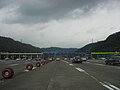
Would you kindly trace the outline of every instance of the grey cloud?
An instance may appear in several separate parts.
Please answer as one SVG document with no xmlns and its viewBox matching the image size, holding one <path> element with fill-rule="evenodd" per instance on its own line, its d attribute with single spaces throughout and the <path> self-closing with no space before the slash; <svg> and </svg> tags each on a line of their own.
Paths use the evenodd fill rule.
<svg viewBox="0 0 120 90">
<path fill-rule="evenodd" d="M 19 14 L 18 18 L 17 18 L 13 20 L 9 20 L 5 22 L 14 23 L 27 23 L 42 22 L 54 19 L 59 19 L 68 17 L 65 15 L 70 12 L 77 8 L 83 9 L 85 14 L 86 13 L 89 12 L 90 9 L 96 7 L 98 4 L 109 1 L 110 0 L 103 1 L 105 0 L 23 0 L 19 1 L 21 0 L 15 1 L 16 0 L 11 0 L 12 2 L 10 3 L 14 3 L 19 6 L 18 11 L 17 9 L 18 16 Z M 4 0 L 6 1 L 8 0 Z"/>
</svg>

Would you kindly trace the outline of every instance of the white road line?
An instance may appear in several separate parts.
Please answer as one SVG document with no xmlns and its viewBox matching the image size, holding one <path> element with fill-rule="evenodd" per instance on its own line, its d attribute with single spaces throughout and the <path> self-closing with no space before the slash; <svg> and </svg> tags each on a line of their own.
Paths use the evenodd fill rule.
<svg viewBox="0 0 120 90">
<path fill-rule="evenodd" d="M 120 88 L 119 88 L 115 86 L 110 83 L 104 82 L 105 83 L 112 87 L 113 88 L 117 90 L 120 90 Z"/>
<path fill-rule="evenodd" d="M 87 63 L 91 63 L 89 62 L 84 62 Z"/>
<path fill-rule="evenodd" d="M 97 81 L 99 82 L 99 80 L 93 76 L 91 74 L 90 77 L 91 77 Z"/>
<path fill-rule="evenodd" d="M 33 70 L 37 68 L 35 67 L 33 67 Z"/>
<path fill-rule="evenodd" d="M 104 66 L 106 65 L 100 64 L 96 64 L 94 65 Z"/>
<path fill-rule="evenodd" d="M 120 67 L 115 67 L 118 69 L 120 69 Z"/>
<path fill-rule="evenodd" d="M 116 90 L 114 89 L 109 86 L 104 84 L 103 86 L 109 89 L 110 90 Z"/>
<path fill-rule="evenodd" d="M 101 84 L 105 87 L 109 89 L 110 90 L 116 90 L 112 88 L 111 87 L 101 82 L 98 82 Z"/>
<path fill-rule="evenodd" d="M 68 63 L 70 62 L 65 62 Z"/>
<path fill-rule="evenodd" d="M 64 61 L 62 62 L 68 63 L 70 62 Z"/>
<path fill-rule="evenodd" d="M 120 88 L 117 87 L 109 83 L 105 82 L 104 83 L 100 82 L 99 83 L 101 84 L 105 87 L 109 89 L 110 90 L 120 90 Z"/>
<path fill-rule="evenodd" d="M 55 82 L 56 81 L 52 78 L 51 78 L 47 88 L 47 90 L 51 90 L 52 87 Z"/>
<path fill-rule="evenodd" d="M 26 69 L 27 70 L 23 70 L 26 72 L 30 71 Z M 33 67 L 33 70 L 37 68 L 35 67 Z"/>
<path fill-rule="evenodd" d="M 23 70 L 26 72 L 30 71 L 26 69 L 27 70 Z"/>
<path fill-rule="evenodd" d="M 81 72 L 86 72 L 84 70 L 80 68 L 76 68 L 77 70 Z"/>
<path fill-rule="evenodd" d="M 73 66 L 73 64 L 68 64 L 71 66 Z"/>
<path fill-rule="evenodd" d="M 99 81 L 98 79 L 88 73 L 84 70 L 80 68 L 76 68 L 78 71 L 83 72 L 92 78 L 97 81 L 103 86 L 110 90 L 120 90 L 120 88 L 117 87 L 109 83 L 105 82 L 104 83 Z"/>
<path fill-rule="evenodd" d="M 120 90 L 120 88 L 117 87 L 113 85 L 109 85 L 112 87 L 117 90 Z"/>
<path fill-rule="evenodd" d="M 8 65 L 11 66 L 16 66 L 20 64 L 10 64 L 12 65 Z"/>
</svg>

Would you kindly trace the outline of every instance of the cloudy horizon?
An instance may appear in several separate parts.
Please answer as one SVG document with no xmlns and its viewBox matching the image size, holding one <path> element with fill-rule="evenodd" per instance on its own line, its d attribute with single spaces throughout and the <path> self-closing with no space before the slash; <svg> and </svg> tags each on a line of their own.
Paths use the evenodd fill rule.
<svg viewBox="0 0 120 90">
<path fill-rule="evenodd" d="M 41 48 L 50 47 L 74 48 L 80 48 L 87 44 L 92 42 L 92 40 L 95 42 L 103 40 L 105 40 L 109 35 L 114 33 L 120 31 L 120 24 L 119 26 L 120 20 L 120 0 L 69 0 L 0 0 L 0 36 L 3 36 L 12 38 L 15 40 L 21 41 L 21 39 L 23 43 L 28 43 Z"/>
</svg>

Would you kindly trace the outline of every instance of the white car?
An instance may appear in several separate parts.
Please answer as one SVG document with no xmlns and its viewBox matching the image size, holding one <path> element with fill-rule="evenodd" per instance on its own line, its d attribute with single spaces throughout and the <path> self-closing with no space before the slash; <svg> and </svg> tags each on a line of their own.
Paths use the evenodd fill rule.
<svg viewBox="0 0 120 90">
<path fill-rule="evenodd" d="M 16 60 L 18 61 L 22 59 L 18 58 Z"/>
<path fill-rule="evenodd" d="M 9 58 L 5 58 L 5 60 L 9 60 Z"/>
<path fill-rule="evenodd" d="M 84 60 L 82 61 L 87 61 L 87 58 L 84 57 L 80 59 Z"/>
</svg>

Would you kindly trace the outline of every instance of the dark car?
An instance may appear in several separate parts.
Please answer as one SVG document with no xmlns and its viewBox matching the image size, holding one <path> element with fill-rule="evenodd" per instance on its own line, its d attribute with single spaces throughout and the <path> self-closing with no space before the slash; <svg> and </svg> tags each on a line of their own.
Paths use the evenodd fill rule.
<svg viewBox="0 0 120 90">
<path fill-rule="evenodd" d="M 106 64 L 112 65 L 116 65 L 120 64 L 120 56 L 115 56 L 111 57 L 111 58 L 106 60 L 105 63 Z"/>
<path fill-rule="evenodd" d="M 82 63 L 82 59 L 78 56 L 76 57 L 74 57 L 72 61 L 72 63 Z"/>
</svg>

